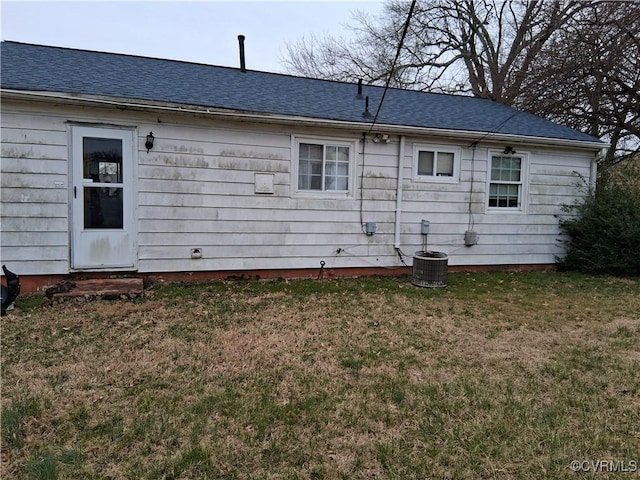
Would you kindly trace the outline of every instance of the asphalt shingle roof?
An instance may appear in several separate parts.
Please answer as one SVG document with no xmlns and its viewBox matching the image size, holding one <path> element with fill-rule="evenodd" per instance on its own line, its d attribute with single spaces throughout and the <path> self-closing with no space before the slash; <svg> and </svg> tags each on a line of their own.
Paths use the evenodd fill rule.
<svg viewBox="0 0 640 480">
<path fill-rule="evenodd" d="M 247 70 L 160 59 L 28 44 L 6 41 L 1 46 L 1 85 L 2 89 L 116 97 L 142 101 L 164 102 L 255 113 L 294 116 L 340 121 L 370 123 L 372 118 L 363 118 L 365 101 L 357 98 L 357 84 L 329 81 Z M 576 141 L 597 142 L 597 138 L 527 113 L 521 112 L 488 99 L 393 89 L 388 90 L 377 123 L 389 125 L 520 135 Z M 369 109 L 374 116 L 383 92 L 383 87 L 365 85 L 362 93 L 370 98 Z"/>
</svg>

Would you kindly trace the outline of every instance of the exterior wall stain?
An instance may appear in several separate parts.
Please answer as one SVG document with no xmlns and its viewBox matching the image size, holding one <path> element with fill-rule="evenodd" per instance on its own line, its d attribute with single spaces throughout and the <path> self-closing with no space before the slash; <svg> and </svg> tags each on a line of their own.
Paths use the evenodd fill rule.
<svg viewBox="0 0 640 480">
<path fill-rule="evenodd" d="M 33 149 L 28 149 L 8 148 L 4 148 L 1 150 L 3 158 L 17 158 L 21 159 L 30 158 L 34 158 L 34 153 Z"/>
<path fill-rule="evenodd" d="M 238 150 L 221 150 L 219 153 L 220 156 L 225 157 L 248 158 L 256 159 L 273 160 L 289 160 L 289 158 L 285 158 L 284 156 L 267 152 L 261 152 Z"/>
<path fill-rule="evenodd" d="M 168 114 L 162 128 L 155 123 L 157 116 L 140 112 L 55 106 L 34 102 L 28 105 L 29 116 L 14 105 L 5 118 L 5 105 L 3 101 L 3 121 L 12 125 L 12 143 L 3 145 L 3 187 L 2 224 L 3 238 L 12 242 L 3 246 L 3 261 L 21 263 L 23 275 L 48 275 L 69 273 L 69 189 L 66 121 L 73 120 L 94 123 L 136 125 L 139 132 L 155 131 L 157 142 L 149 153 L 144 147 L 144 136 L 138 135 L 135 188 L 130 207 L 136 210 L 138 230 L 138 272 L 182 272 L 192 269 L 222 271 L 246 269 L 278 272 L 311 268 L 315 276 L 321 259 L 336 268 L 395 267 L 401 265 L 394 248 L 398 160 L 397 145 L 370 145 L 362 180 L 362 157 L 353 155 L 351 195 L 332 192 L 293 192 L 296 153 L 291 151 L 291 135 L 331 139 L 348 135 L 337 128 L 311 127 L 305 128 L 200 120 L 188 124 L 180 114 Z M 430 248 L 450 254 L 449 265 L 532 264 L 553 263 L 557 252 L 557 202 L 579 199 L 574 171 L 587 175 L 593 155 L 570 148 L 541 148 L 530 155 L 528 212 L 486 212 L 487 146 L 478 148 L 472 185 L 469 158 L 462 158 L 460 181 L 455 183 L 419 182 L 413 180 L 413 143 L 428 144 L 433 138 L 408 138 L 401 170 L 403 190 L 400 216 L 400 246 L 407 253 L 421 248 L 420 220 L 431 220 Z M 256 193 L 255 173 L 274 173 L 274 193 Z M 464 247 L 464 232 L 470 223 L 469 206 L 480 242 L 472 247 Z M 362 232 L 361 221 L 377 222 L 377 233 L 369 238 Z M 203 248 L 203 258 L 195 262 L 190 258 L 189 247 Z M 24 161 L 40 155 L 44 160 Z M 338 248 L 349 253 L 336 256 Z"/>
<path fill-rule="evenodd" d="M 179 145 L 181 146 L 175 146 L 173 147 L 174 151 L 179 153 L 198 154 L 203 154 L 205 153 L 203 149 L 202 148 L 198 148 L 191 146 Z"/>
<path fill-rule="evenodd" d="M 202 168 L 210 168 L 210 163 L 203 157 L 199 157 L 193 158 L 185 156 L 181 156 L 159 155 L 157 158 L 163 163 L 168 166 L 180 166 Z"/>
</svg>

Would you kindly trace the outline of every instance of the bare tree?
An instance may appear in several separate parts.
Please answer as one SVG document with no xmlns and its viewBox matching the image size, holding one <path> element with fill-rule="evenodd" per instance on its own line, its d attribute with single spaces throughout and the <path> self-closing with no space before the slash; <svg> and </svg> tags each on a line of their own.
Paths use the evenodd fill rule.
<svg viewBox="0 0 640 480">
<path fill-rule="evenodd" d="M 389 75 L 397 79 L 392 83 L 396 86 L 413 87 L 417 85 L 403 78 L 403 68 L 397 68 L 392 72 L 392 63 L 401 35 L 400 30 L 405 19 L 397 16 L 388 24 L 378 23 L 378 19 L 372 18 L 361 12 L 354 12 L 354 19 L 357 25 L 347 27 L 356 34 L 356 40 L 329 36 L 320 37 L 312 36 L 303 38 L 292 44 L 287 45 L 287 55 L 281 61 L 289 72 L 303 76 L 342 81 L 356 81 L 360 79 L 369 84 L 384 84 Z"/>
<path fill-rule="evenodd" d="M 534 60 L 554 32 L 584 6 L 579 3 L 572 2 L 477 0 L 430 0 L 419 2 L 414 12 L 400 58 L 395 70 L 391 71 L 393 59 L 409 7 L 407 1 L 391 0 L 385 4 L 382 17 L 374 18 L 358 13 L 354 16 L 355 26 L 350 27 L 356 35 L 354 40 L 329 37 L 303 39 L 287 47 L 288 57 L 283 60 L 286 68 L 293 73 L 316 77 L 351 81 L 361 78 L 372 83 L 384 83 L 390 75 L 394 86 L 452 93 L 468 93 L 512 104 Z"/>
<path fill-rule="evenodd" d="M 389 78 L 392 86 L 448 93 L 459 93 L 488 98 L 544 116 L 610 141 L 613 145 L 606 159 L 610 164 L 617 155 L 638 149 L 638 94 L 640 19 L 640 2 L 611 2 L 560 0 L 424 0 L 416 6 L 396 69 L 392 64 L 410 3 L 399 0 L 388 0 L 380 17 L 371 17 L 358 12 L 354 17 L 353 39 L 327 37 L 303 39 L 288 46 L 284 65 L 290 72 L 307 76 L 350 81 L 360 80 L 381 85 Z"/>
<path fill-rule="evenodd" d="M 606 167 L 640 152 L 640 2 L 595 2 L 589 4 L 577 15 L 569 20 L 565 26 L 546 47 L 534 63 L 531 74 L 526 80 L 516 103 L 518 107 L 586 132 L 609 141 L 611 146 L 602 165 Z"/>
</svg>

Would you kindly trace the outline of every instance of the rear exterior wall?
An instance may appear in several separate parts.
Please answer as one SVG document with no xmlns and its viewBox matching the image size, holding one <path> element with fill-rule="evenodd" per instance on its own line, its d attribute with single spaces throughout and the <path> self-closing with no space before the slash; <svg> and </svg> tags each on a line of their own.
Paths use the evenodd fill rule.
<svg viewBox="0 0 640 480">
<path fill-rule="evenodd" d="M 409 265 L 414 252 L 424 247 L 449 254 L 449 265 L 551 264 L 562 254 L 557 216 L 563 204 L 571 203 L 585 194 L 577 185 L 580 176 L 588 177 L 594 152 L 518 145 L 526 161 L 524 209 L 513 212 L 493 211 L 487 207 L 488 167 L 492 152 L 504 149 L 504 144 L 491 143 L 490 136 L 471 148 L 470 142 L 428 137 L 389 135 L 389 142 L 374 143 L 370 134 L 364 142 L 361 132 L 342 129 L 297 127 L 228 121 L 178 113 L 153 113 L 2 100 L 2 205 L 1 228 L 2 262 L 21 275 L 52 275 L 69 273 L 72 223 L 71 207 L 70 124 L 128 127 L 135 131 L 134 202 L 124 207 L 133 209 L 137 232 L 137 271 L 142 272 L 172 272 L 318 268 L 323 261 L 327 268 L 358 267 L 402 267 L 402 261 L 394 247 L 396 214 L 400 215 L 400 250 Z M 351 145 L 350 192 L 341 195 L 296 193 L 296 139 L 314 139 L 346 142 Z M 415 180 L 414 145 L 450 146 L 459 152 L 459 177 L 447 183 Z M 463 244 L 466 230 L 476 231 L 478 243 L 470 247 Z M 273 181 L 273 189 L 259 194 L 257 177 Z M 143 146 L 147 132 L 154 131 L 155 143 L 149 154 Z M 363 230 L 363 222 L 376 222 L 377 232 L 369 237 Z M 430 221 L 430 234 L 425 238 L 420 233 L 421 220 Z M 402 174 L 400 205 L 397 201 L 398 171 Z M 191 259 L 191 248 L 200 248 L 203 257 Z M 404 151 L 399 169 L 399 151 Z"/>
</svg>

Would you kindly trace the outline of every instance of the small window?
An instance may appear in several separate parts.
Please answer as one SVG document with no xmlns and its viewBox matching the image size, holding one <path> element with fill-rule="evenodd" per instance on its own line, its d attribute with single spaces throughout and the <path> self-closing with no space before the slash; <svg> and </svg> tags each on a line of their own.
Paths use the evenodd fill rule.
<svg viewBox="0 0 640 480">
<path fill-rule="evenodd" d="M 349 192 L 350 186 L 351 146 L 343 144 L 300 141 L 298 145 L 298 167 L 297 190 L 302 191 L 333 192 Z"/>
<path fill-rule="evenodd" d="M 523 173 L 523 158 L 519 156 L 491 155 L 490 177 L 488 199 L 488 207 L 496 208 L 515 209 L 519 209 L 522 207 Z"/>
<path fill-rule="evenodd" d="M 421 181 L 434 181 L 457 182 L 459 175 L 459 153 L 457 150 L 445 147 L 421 146 L 416 146 L 414 153 L 414 179 Z"/>
</svg>

